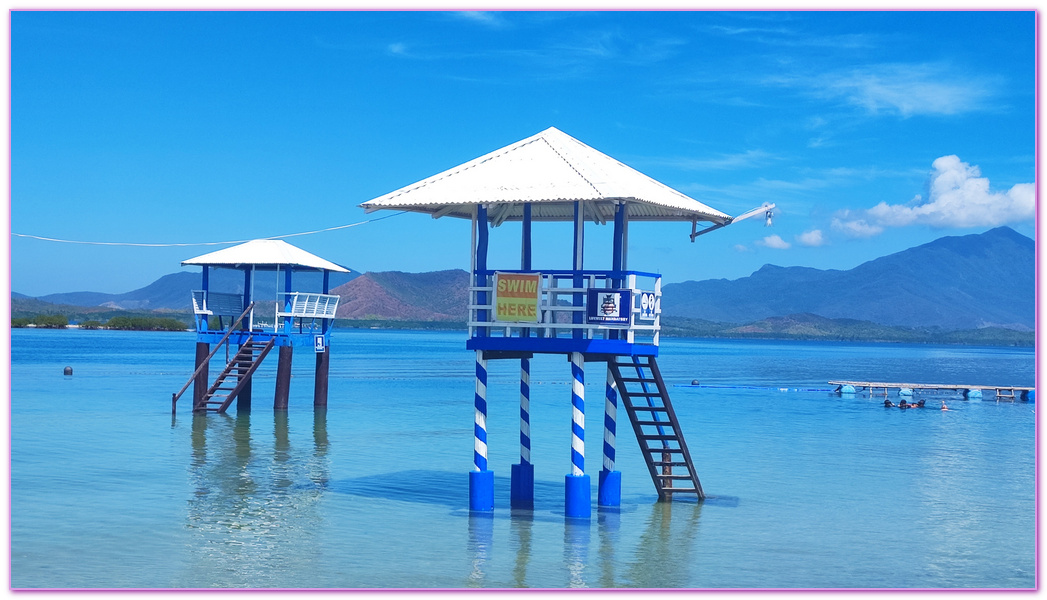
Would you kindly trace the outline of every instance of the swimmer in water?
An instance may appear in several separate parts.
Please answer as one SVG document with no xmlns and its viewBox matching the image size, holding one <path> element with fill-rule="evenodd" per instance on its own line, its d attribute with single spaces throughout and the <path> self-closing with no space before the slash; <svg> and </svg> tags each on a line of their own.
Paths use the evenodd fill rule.
<svg viewBox="0 0 1047 600">
<path fill-rule="evenodd" d="M 909 407 L 909 405 L 905 399 L 903 398 L 900 402 L 898 406 L 903 409 Z"/>
<path fill-rule="evenodd" d="M 941 409 L 939 410 L 945 411 L 949 410 L 946 405 L 946 404 L 943 400 L 942 402 Z"/>
<path fill-rule="evenodd" d="M 888 399 L 885 399 L 884 404 L 885 407 L 892 407 L 896 406 L 895 404 Z"/>
</svg>

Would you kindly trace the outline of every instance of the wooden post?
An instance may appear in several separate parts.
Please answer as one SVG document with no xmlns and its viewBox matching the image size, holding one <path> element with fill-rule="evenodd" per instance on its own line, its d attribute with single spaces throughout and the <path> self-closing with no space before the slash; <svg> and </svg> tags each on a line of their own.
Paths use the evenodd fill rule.
<svg viewBox="0 0 1047 600">
<path fill-rule="evenodd" d="M 204 365 L 198 374 L 194 381 L 193 408 L 195 410 L 199 407 L 203 400 L 209 385 L 208 367 L 206 362 L 210 351 L 209 344 L 197 341 L 194 367 L 194 371 Z"/>
<path fill-rule="evenodd" d="M 280 346 L 279 352 L 275 393 L 274 404 L 274 410 L 287 410 L 289 398 L 289 388 L 291 376 L 291 372 L 293 349 L 291 346 Z"/>
<path fill-rule="evenodd" d="M 237 411 L 238 413 L 242 412 L 249 413 L 251 408 L 253 381 L 252 376 L 248 376 L 241 389 L 237 394 Z"/>
<path fill-rule="evenodd" d="M 330 352 L 330 347 L 325 347 L 324 351 L 316 353 L 316 362 L 314 382 L 314 407 L 326 407 L 328 403 L 328 383 Z"/>
</svg>

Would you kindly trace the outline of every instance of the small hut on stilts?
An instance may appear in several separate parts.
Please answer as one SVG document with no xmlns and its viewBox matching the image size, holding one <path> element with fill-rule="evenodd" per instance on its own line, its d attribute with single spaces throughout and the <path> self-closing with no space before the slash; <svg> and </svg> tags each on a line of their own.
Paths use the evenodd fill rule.
<svg viewBox="0 0 1047 600">
<path fill-rule="evenodd" d="M 487 424 L 487 363 L 492 360 L 520 360 L 520 462 L 511 466 L 510 495 L 513 507 L 533 507 L 535 473 L 530 454 L 529 385 L 530 359 L 537 353 L 567 355 L 573 380 L 571 395 L 572 417 L 571 472 L 565 476 L 565 514 L 569 517 L 591 517 L 591 485 L 584 458 L 585 420 L 584 387 L 586 364 L 606 363 L 606 377 L 602 469 L 599 474 L 598 505 L 621 505 L 621 473 L 615 469 L 617 406 L 621 399 L 661 500 L 685 493 L 701 498 L 705 496 L 657 363 L 660 324 L 661 274 L 628 268 L 628 226 L 631 221 L 690 221 L 692 238 L 774 207 L 770 204 L 734 218 L 651 179 L 552 127 L 538 134 L 360 205 L 369 212 L 381 209 L 404 210 L 472 220 L 472 260 L 467 349 L 475 352 L 474 468 L 469 477 L 469 507 L 475 511 L 490 511 L 494 505 L 494 475 L 488 467 Z M 532 264 L 532 223 L 548 221 L 573 221 L 573 251 L 564 266 Z M 522 222 L 520 265 L 488 265 L 488 250 L 492 230 L 508 220 Z M 584 223 L 612 224 L 611 270 L 584 268 Z"/>
<path fill-rule="evenodd" d="M 292 358 L 295 347 L 309 347 L 315 352 L 316 360 L 314 391 L 314 406 L 327 406 L 327 398 L 331 332 L 339 300 L 339 296 L 329 294 L 330 272 L 348 273 L 348 269 L 314 255 L 281 240 L 252 241 L 183 261 L 181 265 L 198 265 L 202 267 L 201 289 L 191 292 L 197 336 L 194 373 L 180 391 L 172 395 L 172 413 L 180 396 L 192 385 L 194 413 L 225 412 L 236 399 L 238 411 L 250 411 L 252 396 L 252 375 L 272 349 L 279 348 L 274 406 L 274 410 L 286 410 L 288 406 Z M 243 272 L 242 293 L 217 292 L 210 289 L 210 271 L 216 268 L 236 269 Z M 254 295 L 256 277 L 265 272 L 273 272 L 283 288 L 276 298 L 258 299 Z M 319 272 L 322 276 L 321 290 L 307 291 L 295 289 L 294 273 Z M 209 376 L 209 363 L 223 346 L 227 363 L 212 382 Z M 272 318 L 271 324 L 264 325 L 262 321 Z"/>
</svg>

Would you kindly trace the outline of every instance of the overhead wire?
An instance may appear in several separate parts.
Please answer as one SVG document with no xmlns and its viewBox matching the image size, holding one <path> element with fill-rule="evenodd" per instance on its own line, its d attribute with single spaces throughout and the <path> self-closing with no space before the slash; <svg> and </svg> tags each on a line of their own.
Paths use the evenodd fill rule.
<svg viewBox="0 0 1047 600">
<path fill-rule="evenodd" d="M 144 247 L 179 247 L 224 245 L 244 243 L 251 240 L 240 240 L 213 242 L 179 243 L 147 243 L 125 242 L 106 242 L 62 239 L 12 232 L 12 236 L 35 239 L 44 241 L 88 245 Z M 262 239 L 274 240 L 315 234 L 354 227 L 401 215 L 409 211 L 402 211 L 395 213 L 354 223 L 315 230 L 267 237 Z"/>
</svg>

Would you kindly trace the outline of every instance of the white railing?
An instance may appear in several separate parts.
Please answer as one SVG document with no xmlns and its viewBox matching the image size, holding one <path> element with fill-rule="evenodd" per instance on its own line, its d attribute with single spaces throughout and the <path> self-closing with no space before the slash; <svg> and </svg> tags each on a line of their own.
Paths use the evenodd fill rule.
<svg viewBox="0 0 1047 600">
<path fill-rule="evenodd" d="M 495 271 L 474 272 L 474 281 L 480 284 L 470 287 L 470 295 L 468 327 L 470 337 L 507 337 L 572 338 L 578 330 L 584 339 L 618 339 L 633 343 L 658 345 L 660 326 L 661 277 L 657 274 L 632 271 L 559 271 L 541 272 L 536 321 L 514 320 L 496 314 Z M 626 291 L 628 310 L 622 310 L 624 322 L 592 322 L 588 305 L 589 290 Z M 498 273 L 526 273 L 521 271 L 498 271 Z"/>
<path fill-rule="evenodd" d="M 244 311 L 243 296 L 239 294 L 217 292 L 201 290 L 192 290 L 192 300 L 195 315 L 238 316 Z"/>
<path fill-rule="evenodd" d="M 278 322 L 281 317 L 292 318 L 334 318 L 340 298 L 338 295 L 300 292 L 279 293 L 284 299 L 283 303 L 278 302 L 276 315 Z"/>
</svg>

